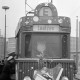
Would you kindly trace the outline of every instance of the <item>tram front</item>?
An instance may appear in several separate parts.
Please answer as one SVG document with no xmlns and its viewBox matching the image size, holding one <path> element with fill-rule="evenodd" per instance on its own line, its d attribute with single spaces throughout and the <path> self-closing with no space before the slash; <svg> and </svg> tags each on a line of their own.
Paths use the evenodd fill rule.
<svg viewBox="0 0 80 80">
<path fill-rule="evenodd" d="M 33 15 L 34 13 L 34 16 L 26 16 L 21 18 L 17 28 L 16 33 L 17 47 L 16 52 L 18 55 L 18 59 L 15 61 L 17 62 L 16 69 L 17 80 L 23 80 L 25 76 L 29 76 L 32 80 L 33 79 L 33 75 L 35 70 L 39 70 L 45 67 L 48 69 L 54 68 L 55 67 L 59 64 L 61 64 L 63 69 L 62 75 L 62 79 L 64 75 L 65 77 L 66 75 L 67 79 L 73 80 L 74 69 L 74 60 L 69 59 L 70 57 L 70 33 L 71 29 L 70 22 L 70 18 L 61 16 L 58 16 L 57 10 L 54 5 L 53 5 L 50 3 L 43 3 L 39 5 L 35 8 Z M 41 61 L 39 60 L 42 59 Z M 34 79 L 36 80 L 36 78 Z"/>
</svg>

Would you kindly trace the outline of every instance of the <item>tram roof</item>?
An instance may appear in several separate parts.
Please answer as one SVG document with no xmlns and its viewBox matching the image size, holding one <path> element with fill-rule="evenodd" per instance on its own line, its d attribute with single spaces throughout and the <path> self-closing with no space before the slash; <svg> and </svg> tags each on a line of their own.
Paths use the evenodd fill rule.
<svg viewBox="0 0 80 80">
<path fill-rule="evenodd" d="M 22 27 L 26 27 L 26 28 L 30 26 L 37 25 L 58 25 L 62 27 L 70 27 L 71 26 L 70 23 L 70 18 L 69 17 L 59 16 L 58 17 L 58 13 L 56 7 L 51 3 L 43 3 L 39 4 L 35 9 L 33 13 L 32 11 L 33 16 L 29 16 L 27 15 L 23 17 L 21 17 L 18 23 L 18 25 L 15 33 L 16 35 L 16 37 Z M 29 14 L 32 12 L 27 13 Z"/>
</svg>

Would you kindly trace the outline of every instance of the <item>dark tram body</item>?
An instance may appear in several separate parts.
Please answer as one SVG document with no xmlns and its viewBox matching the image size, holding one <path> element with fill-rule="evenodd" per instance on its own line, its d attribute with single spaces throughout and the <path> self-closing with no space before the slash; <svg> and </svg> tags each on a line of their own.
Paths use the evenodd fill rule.
<svg viewBox="0 0 80 80">
<path fill-rule="evenodd" d="M 43 68 L 45 66 L 50 69 L 56 67 L 56 65 L 60 63 L 62 65 L 63 69 L 62 75 L 61 75 L 60 79 L 64 76 L 66 76 L 69 80 L 73 80 L 74 74 L 74 60 L 70 59 L 70 35 L 71 29 L 70 18 L 61 16 L 58 16 L 57 10 L 55 6 L 51 3 L 41 3 L 43 4 L 39 4 L 35 9 L 34 12 L 31 12 L 29 13 L 25 16 L 21 18 L 20 19 L 16 32 L 16 54 L 18 54 L 18 59 L 15 61 L 17 62 L 16 67 L 16 80 L 24 80 L 25 75 L 26 76 L 29 76 L 31 80 L 35 80 L 33 78 L 34 70 Z M 40 63 L 40 58 L 42 58 L 43 63 Z M 29 14 L 31 14 L 34 16 L 29 16 Z M 26 80 L 28 80 L 27 78 Z"/>
</svg>

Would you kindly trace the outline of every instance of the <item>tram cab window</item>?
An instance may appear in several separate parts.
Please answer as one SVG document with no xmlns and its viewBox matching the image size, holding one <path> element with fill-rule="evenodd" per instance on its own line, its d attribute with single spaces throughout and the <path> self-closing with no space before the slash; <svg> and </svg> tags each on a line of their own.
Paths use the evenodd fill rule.
<svg viewBox="0 0 80 80">
<path fill-rule="evenodd" d="M 60 47 L 61 44 L 60 39 L 60 35 L 55 34 L 57 35 L 49 34 L 33 34 L 30 36 L 26 36 L 26 48 L 25 46 L 26 57 L 38 58 L 38 57 L 42 56 L 46 58 L 61 58 L 62 56 L 61 45 Z"/>
</svg>

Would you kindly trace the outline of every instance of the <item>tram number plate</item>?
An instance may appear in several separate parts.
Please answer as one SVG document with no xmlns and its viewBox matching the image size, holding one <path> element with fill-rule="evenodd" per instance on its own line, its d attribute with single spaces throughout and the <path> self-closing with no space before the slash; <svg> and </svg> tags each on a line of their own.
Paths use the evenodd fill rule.
<svg viewBox="0 0 80 80">
<path fill-rule="evenodd" d="M 59 26 L 57 25 L 34 25 L 33 27 L 33 31 L 41 31 L 54 32 L 59 32 Z"/>
</svg>

